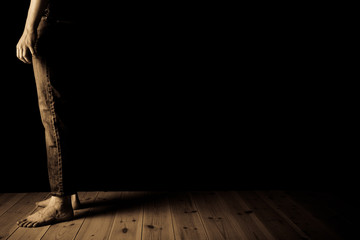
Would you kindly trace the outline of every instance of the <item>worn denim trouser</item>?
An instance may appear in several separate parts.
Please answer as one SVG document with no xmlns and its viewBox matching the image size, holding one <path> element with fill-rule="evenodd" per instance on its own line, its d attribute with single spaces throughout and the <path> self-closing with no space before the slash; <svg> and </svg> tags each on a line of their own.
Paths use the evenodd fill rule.
<svg viewBox="0 0 360 240">
<path fill-rule="evenodd" d="M 51 191 L 52 195 L 57 196 L 69 195 L 74 193 L 73 184 L 67 177 L 73 161 L 69 142 L 71 125 L 71 113 L 70 108 L 72 97 L 72 90 L 71 85 L 76 79 L 76 59 L 74 52 L 76 42 L 73 27 L 68 24 L 54 22 L 50 23 L 45 17 L 40 22 L 38 29 L 38 35 L 35 48 L 37 53 L 33 58 L 33 67 L 35 78 L 38 97 L 38 101 L 41 118 L 45 131 L 45 139 L 47 154 L 48 173 Z"/>
</svg>

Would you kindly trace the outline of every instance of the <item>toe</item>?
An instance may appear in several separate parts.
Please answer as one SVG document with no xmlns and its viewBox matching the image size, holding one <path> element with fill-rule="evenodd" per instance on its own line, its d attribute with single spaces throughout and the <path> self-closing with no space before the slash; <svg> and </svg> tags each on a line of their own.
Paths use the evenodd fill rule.
<svg viewBox="0 0 360 240">
<path fill-rule="evenodd" d="M 30 221 L 26 221 L 22 226 L 23 227 L 27 227 L 31 222 Z"/>
<path fill-rule="evenodd" d="M 25 218 L 23 219 L 22 219 L 18 221 L 17 220 L 17 224 L 27 221 L 27 219 Z"/>
<path fill-rule="evenodd" d="M 24 227 L 29 228 L 32 226 L 33 222 L 30 221 L 28 222 L 24 225 Z"/>
<path fill-rule="evenodd" d="M 37 224 L 36 220 L 35 222 L 33 222 L 26 227 L 32 228 L 36 226 Z"/>
<path fill-rule="evenodd" d="M 42 208 L 46 206 L 47 205 L 43 202 L 37 202 L 35 203 L 36 207 L 41 207 Z"/>
<path fill-rule="evenodd" d="M 22 219 L 18 221 L 17 220 L 17 225 L 21 226 L 28 220 L 26 219 Z"/>
<path fill-rule="evenodd" d="M 20 222 L 18 225 L 21 227 L 25 227 L 25 225 L 29 222 L 27 221 L 22 221 L 24 222 Z"/>
</svg>

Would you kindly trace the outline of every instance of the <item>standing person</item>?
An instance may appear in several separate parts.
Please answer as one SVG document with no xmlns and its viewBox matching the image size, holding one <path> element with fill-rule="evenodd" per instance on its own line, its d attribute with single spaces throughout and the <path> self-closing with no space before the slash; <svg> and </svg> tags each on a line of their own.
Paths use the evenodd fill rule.
<svg viewBox="0 0 360 240">
<path fill-rule="evenodd" d="M 72 153 L 69 149 L 69 134 L 71 131 L 71 115 L 70 106 L 74 105 L 73 98 L 73 88 L 74 82 L 78 76 L 77 71 L 75 49 L 77 40 L 76 34 L 74 16 L 71 12 L 66 13 L 62 13 L 64 1 L 61 0 L 31 0 L 23 33 L 16 47 L 16 54 L 18 59 L 25 63 L 32 64 L 35 78 L 38 97 L 39 108 L 45 132 L 45 138 L 47 154 L 47 159 L 49 179 L 52 197 L 36 204 L 44 208 L 25 218 L 16 223 L 22 227 L 36 227 L 69 220 L 74 217 L 73 209 L 78 208 L 80 203 L 71 180 L 69 178 L 69 167 L 71 169 Z M 71 1 L 64 2 L 71 3 Z"/>
</svg>

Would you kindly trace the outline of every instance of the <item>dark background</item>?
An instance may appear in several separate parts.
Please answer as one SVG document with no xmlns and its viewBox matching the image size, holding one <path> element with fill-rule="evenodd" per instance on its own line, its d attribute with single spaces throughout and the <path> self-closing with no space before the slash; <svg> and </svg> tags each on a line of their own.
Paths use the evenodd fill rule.
<svg viewBox="0 0 360 240">
<path fill-rule="evenodd" d="M 218 6 L 207 3 L 193 3 L 126 6 L 87 6 L 82 13 L 89 21 L 83 27 L 84 43 L 78 47 L 87 53 L 78 59 L 84 72 L 83 103 L 79 111 L 78 151 L 73 164 L 74 173 L 73 179 L 81 190 L 166 189 L 229 189 L 310 188 L 318 189 L 352 187 L 357 180 L 351 150 L 356 146 L 352 139 L 352 112 L 349 106 L 353 97 L 341 83 L 343 75 L 342 67 L 337 58 L 337 51 L 332 48 L 326 21 L 318 15 L 320 10 L 315 6 L 242 6 L 235 9 L 231 6 Z M 9 7 L 10 16 L 4 22 L 2 41 L 1 121 L 1 191 L 48 191 L 45 148 L 32 69 L 15 58 L 15 46 L 23 31 L 29 1 L 18 1 Z"/>
</svg>

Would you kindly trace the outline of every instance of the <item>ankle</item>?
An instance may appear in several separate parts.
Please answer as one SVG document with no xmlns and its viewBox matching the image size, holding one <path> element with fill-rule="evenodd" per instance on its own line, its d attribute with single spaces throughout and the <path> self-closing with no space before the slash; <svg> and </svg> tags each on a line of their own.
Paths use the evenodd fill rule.
<svg viewBox="0 0 360 240">
<path fill-rule="evenodd" d="M 50 203 L 49 204 L 59 205 L 62 206 L 71 205 L 71 197 L 69 196 L 60 196 L 62 197 L 56 196 L 52 196 L 50 200 Z"/>
</svg>

